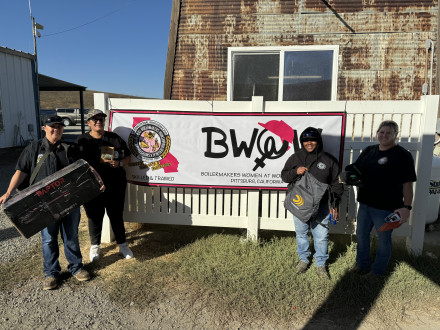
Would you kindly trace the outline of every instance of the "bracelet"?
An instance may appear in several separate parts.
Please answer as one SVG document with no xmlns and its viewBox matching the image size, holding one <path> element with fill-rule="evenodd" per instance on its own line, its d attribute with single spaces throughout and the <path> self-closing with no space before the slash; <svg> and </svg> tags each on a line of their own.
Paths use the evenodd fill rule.
<svg viewBox="0 0 440 330">
<path fill-rule="evenodd" d="M 402 208 L 405 208 L 411 211 L 412 210 L 412 206 L 410 205 L 403 205 Z"/>
</svg>

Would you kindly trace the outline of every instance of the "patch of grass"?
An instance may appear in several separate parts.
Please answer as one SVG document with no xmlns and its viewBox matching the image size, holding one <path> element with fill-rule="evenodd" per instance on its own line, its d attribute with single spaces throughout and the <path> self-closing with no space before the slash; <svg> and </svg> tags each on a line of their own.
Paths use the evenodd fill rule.
<svg viewBox="0 0 440 330">
<path fill-rule="evenodd" d="M 294 270 L 298 257 L 296 253 L 296 241 L 292 233 L 262 231 L 259 242 L 247 242 L 239 230 L 215 228 L 126 224 L 128 242 L 135 255 L 135 259 L 123 260 L 118 255 L 117 243 L 102 244 L 103 256 L 97 263 L 87 264 L 90 245 L 84 213 L 80 226 L 80 242 L 86 268 L 95 276 L 86 285 L 102 285 L 112 299 L 122 305 L 133 305 L 141 309 L 150 308 L 152 304 L 158 304 L 176 300 L 187 309 L 207 309 L 221 320 L 274 320 L 278 325 L 292 323 L 299 324 L 318 322 L 325 325 L 328 320 L 352 328 L 358 328 L 365 320 L 380 327 L 394 327 L 395 323 L 407 320 L 410 315 L 418 315 L 419 311 L 433 310 L 434 315 L 440 312 L 440 260 L 426 254 L 416 257 L 409 254 L 402 242 L 395 242 L 388 274 L 382 281 L 368 282 L 352 271 L 356 254 L 356 244 L 348 235 L 331 235 L 329 246 L 329 271 L 331 279 L 327 281 L 317 278 L 313 264 L 305 274 L 297 275 Z M 25 257 L 14 262 L 0 265 L 0 290 L 12 290 L 16 285 L 34 277 L 42 277 L 41 247 L 38 246 Z M 60 260 L 63 270 L 67 266 L 60 241 Z M 376 252 L 373 243 L 372 253 Z"/>
<path fill-rule="evenodd" d="M 2 291 L 9 290 L 15 287 L 16 285 L 21 284 L 28 280 L 30 278 L 34 278 L 41 275 L 42 269 L 42 261 L 41 246 L 37 245 L 19 259 L 9 263 L 0 263 L 0 290 Z"/>
<path fill-rule="evenodd" d="M 142 309 L 152 303 L 180 293 L 186 293 L 194 304 L 201 299 L 206 307 L 225 317 L 269 319 L 285 322 L 325 319 L 337 317 L 343 324 L 357 327 L 369 313 L 374 313 L 384 325 L 405 319 L 405 311 L 418 309 L 434 302 L 439 303 L 440 285 L 439 261 L 426 256 L 416 257 L 409 255 L 404 247 L 395 246 L 389 274 L 381 281 L 369 283 L 351 270 L 355 262 L 356 244 L 347 236 L 331 236 L 330 248 L 331 262 L 328 269 L 332 280 L 326 281 L 318 278 L 312 265 L 305 274 L 297 275 L 293 269 L 298 261 L 295 238 L 291 235 L 268 235 L 257 242 L 246 242 L 236 233 L 220 232 L 194 237 L 192 229 L 180 228 L 174 231 L 169 229 L 163 233 L 158 229 L 143 233 L 140 229 L 132 240 L 135 249 L 148 250 L 157 243 L 163 247 L 158 255 L 140 259 L 121 268 L 118 276 L 107 282 L 111 297 L 125 304 L 132 302 Z M 176 239 L 177 244 L 171 243 L 170 239 Z M 158 243 L 162 234 L 165 239 Z"/>
</svg>

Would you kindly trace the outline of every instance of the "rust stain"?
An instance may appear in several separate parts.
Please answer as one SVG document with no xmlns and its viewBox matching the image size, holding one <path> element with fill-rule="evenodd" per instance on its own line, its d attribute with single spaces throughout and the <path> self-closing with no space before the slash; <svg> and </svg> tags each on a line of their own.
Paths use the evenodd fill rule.
<svg viewBox="0 0 440 330">
<path fill-rule="evenodd" d="M 421 95 L 421 87 L 425 78 L 425 40 L 429 38 L 436 41 L 438 26 L 438 0 L 409 1 L 359 0 L 332 0 L 326 1 L 339 16 L 339 18 L 320 0 L 182 0 L 172 86 L 172 99 L 219 100 L 226 100 L 228 47 L 322 45 L 339 45 L 338 76 L 338 100 L 393 99 L 418 99 Z M 356 32 L 352 34 L 347 25 Z M 436 66 L 433 73 L 435 78 Z"/>
</svg>

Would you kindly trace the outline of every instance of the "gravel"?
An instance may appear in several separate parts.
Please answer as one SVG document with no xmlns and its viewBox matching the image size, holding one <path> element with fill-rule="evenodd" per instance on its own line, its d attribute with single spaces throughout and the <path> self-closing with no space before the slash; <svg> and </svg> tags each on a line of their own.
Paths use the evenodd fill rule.
<svg viewBox="0 0 440 330">
<path fill-rule="evenodd" d="M 145 325 L 149 318 L 133 308 L 128 309 L 113 302 L 109 299 L 99 280 L 81 283 L 71 278 L 65 280 L 56 290 L 46 291 L 42 290 L 43 273 L 40 279 L 30 279 L 23 284 L 19 284 L 5 291 L 0 291 L 1 308 L 0 313 L 0 329 L 67 329 L 71 328 L 80 329 L 119 329 L 123 328 L 136 329 L 149 329 Z M 41 239 L 39 234 L 35 235 L 28 239 L 23 238 L 6 216 L 2 208 L 0 212 L 0 264 L 13 262 L 37 245 L 41 246 Z M 15 162 L 22 150 L 21 148 L 0 149 L 0 170 L 2 174 L 0 178 L 0 194 L 4 193 L 15 170 Z"/>
<path fill-rule="evenodd" d="M 193 306 L 187 301 L 185 293 L 177 293 L 174 297 L 164 296 L 161 300 L 145 309 L 137 308 L 134 303 L 123 306 L 117 302 L 110 299 L 105 289 L 105 284 L 98 276 L 87 282 L 80 282 L 69 276 L 63 278 L 57 289 L 48 291 L 42 290 L 43 273 L 41 264 L 41 278 L 32 278 L 23 283 L 8 287 L 5 291 L 0 290 L 0 329 L 107 329 L 160 329 L 219 328 L 219 323 L 215 319 L 212 312 L 201 306 Z M 0 214 L 0 264 L 10 263 L 25 255 L 27 251 L 36 246 L 41 246 L 41 239 L 39 234 L 35 235 L 28 239 L 23 238 L 18 232 L 1 209 Z M 15 170 L 16 160 L 21 152 L 21 148 L 0 149 L 0 194 L 4 193 Z M 231 322 L 232 328 L 237 328 L 241 325 L 237 322 Z"/>
<path fill-rule="evenodd" d="M 17 259 L 31 247 L 35 246 L 40 240 L 40 235 L 35 235 L 29 239 L 24 239 L 15 228 L 5 214 L 4 215 L 3 208 L 0 213 L 0 258 L 1 262 L 11 262 Z M 9 184 L 11 178 L 15 170 L 15 163 L 23 148 L 8 148 L 6 149 L 0 149 L 0 170 L 1 174 L 0 179 L 0 196 L 5 193 Z"/>
</svg>

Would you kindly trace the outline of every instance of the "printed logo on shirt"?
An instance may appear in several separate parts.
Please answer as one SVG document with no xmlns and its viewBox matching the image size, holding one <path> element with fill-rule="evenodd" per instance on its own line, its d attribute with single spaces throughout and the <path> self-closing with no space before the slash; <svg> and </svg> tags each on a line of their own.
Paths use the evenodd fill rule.
<svg viewBox="0 0 440 330">
<path fill-rule="evenodd" d="M 324 163 L 320 162 L 317 164 L 318 169 L 322 170 L 326 169 L 326 165 Z"/>
<path fill-rule="evenodd" d="M 45 154 L 38 154 L 37 159 L 37 165 L 38 163 L 44 155 Z"/>
<path fill-rule="evenodd" d="M 387 163 L 388 162 L 388 158 L 387 157 L 383 157 L 379 159 L 378 162 L 379 165 L 383 165 Z"/>
</svg>

